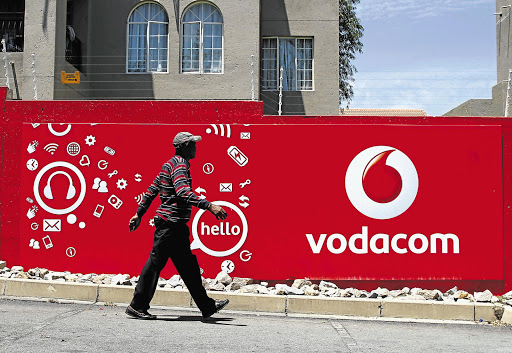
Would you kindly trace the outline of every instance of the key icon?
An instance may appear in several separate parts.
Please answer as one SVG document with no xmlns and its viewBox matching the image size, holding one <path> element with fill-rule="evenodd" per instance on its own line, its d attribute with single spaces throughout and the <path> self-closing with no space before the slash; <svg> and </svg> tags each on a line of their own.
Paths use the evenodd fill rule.
<svg viewBox="0 0 512 353">
<path fill-rule="evenodd" d="M 119 173 L 117 172 L 119 171 L 115 170 L 113 172 L 108 174 L 109 179 L 110 178 L 115 175 Z"/>
<path fill-rule="evenodd" d="M 247 185 L 249 185 L 251 182 L 250 178 L 249 180 L 248 178 L 245 182 L 241 183 L 240 182 L 240 187 L 243 188 Z"/>
</svg>

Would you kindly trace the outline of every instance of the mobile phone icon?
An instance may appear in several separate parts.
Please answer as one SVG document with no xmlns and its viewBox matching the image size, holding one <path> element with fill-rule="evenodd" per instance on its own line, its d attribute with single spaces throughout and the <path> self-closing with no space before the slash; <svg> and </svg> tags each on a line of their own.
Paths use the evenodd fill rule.
<svg viewBox="0 0 512 353">
<path fill-rule="evenodd" d="M 52 248 L 53 246 L 53 244 L 49 236 L 48 235 L 42 238 L 42 239 L 46 249 Z"/>
<path fill-rule="evenodd" d="M 99 204 L 96 207 L 96 208 L 93 213 L 94 216 L 99 218 L 102 215 L 104 208 L 105 207 Z"/>
</svg>

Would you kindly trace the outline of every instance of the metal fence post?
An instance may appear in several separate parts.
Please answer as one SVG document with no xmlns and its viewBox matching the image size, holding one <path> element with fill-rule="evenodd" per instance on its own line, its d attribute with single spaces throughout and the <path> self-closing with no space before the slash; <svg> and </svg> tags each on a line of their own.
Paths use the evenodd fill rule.
<svg viewBox="0 0 512 353">
<path fill-rule="evenodd" d="M 20 95 L 19 90 L 16 73 L 15 64 L 14 62 L 10 62 L 11 66 L 13 75 L 13 80 L 16 93 L 17 99 L 20 99 Z"/>
<path fill-rule="evenodd" d="M 11 89 L 9 78 L 9 69 L 6 50 L 6 44 L 5 39 L 3 39 L 1 40 L 4 65 L 5 71 L 6 83 L 9 90 Z"/>
<path fill-rule="evenodd" d="M 251 98 L 253 102 L 255 99 L 255 93 L 254 70 L 254 55 L 251 55 Z"/>
<path fill-rule="evenodd" d="M 279 86 L 279 102 L 278 115 L 280 116 L 282 113 L 282 100 L 283 82 L 283 68 L 281 65 L 280 69 Z"/>
<path fill-rule="evenodd" d="M 34 99 L 37 100 L 38 98 L 37 88 L 36 75 L 36 58 L 35 53 L 32 53 L 32 68 L 34 87 Z"/>
</svg>

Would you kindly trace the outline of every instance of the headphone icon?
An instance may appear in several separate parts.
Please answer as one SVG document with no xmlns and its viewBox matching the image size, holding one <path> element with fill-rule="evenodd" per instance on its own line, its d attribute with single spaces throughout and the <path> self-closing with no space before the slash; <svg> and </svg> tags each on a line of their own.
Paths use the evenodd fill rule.
<svg viewBox="0 0 512 353">
<path fill-rule="evenodd" d="M 49 199 L 53 199 L 52 190 L 50 184 L 51 179 L 52 179 L 55 175 L 60 174 L 64 175 L 69 179 L 70 183 L 66 197 L 68 200 L 74 197 L 76 193 L 76 189 L 73 185 L 72 179 L 68 173 L 61 171 L 57 171 L 53 173 L 52 173 L 48 179 L 47 185 L 44 188 L 43 193 L 45 197 Z"/>
</svg>

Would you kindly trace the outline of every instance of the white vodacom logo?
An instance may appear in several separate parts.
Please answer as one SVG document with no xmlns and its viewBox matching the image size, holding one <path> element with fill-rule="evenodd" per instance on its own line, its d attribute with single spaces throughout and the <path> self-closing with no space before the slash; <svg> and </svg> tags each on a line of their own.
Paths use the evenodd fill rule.
<svg viewBox="0 0 512 353">
<path fill-rule="evenodd" d="M 348 197 L 355 208 L 364 215 L 376 219 L 390 219 L 398 216 L 407 210 L 415 200 L 418 190 L 419 184 L 417 171 L 411 160 L 402 152 L 392 147 L 386 146 L 373 146 L 359 153 L 351 162 L 347 170 L 345 181 L 345 185 Z"/>
<path fill-rule="evenodd" d="M 417 195 L 419 183 L 416 168 L 410 159 L 402 152 L 394 148 L 386 146 L 375 146 L 367 149 L 358 154 L 351 162 L 346 173 L 345 185 L 348 197 L 357 210 L 370 218 L 384 220 L 396 217 L 405 212 L 413 203 Z M 414 254 L 433 253 L 447 254 L 451 252 L 455 254 L 459 253 L 459 239 L 457 235 L 452 233 L 433 233 L 429 236 L 419 233 L 408 234 L 401 232 L 392 235 L 377 231 L 370 233 L 368 226 L 362 225 L 360 233 L 356 233 L 346 237 L 340 233 L 321 233 L 317 235 L 310 233 L 305 234 L 312 253 L 320 254 L 325 246 L 326 250 L 333 254 L 341 254 L 348 250 L 354 254 L 387 254 L 391 253 L 404 254 L 410 252 Z"/>
</svg>

